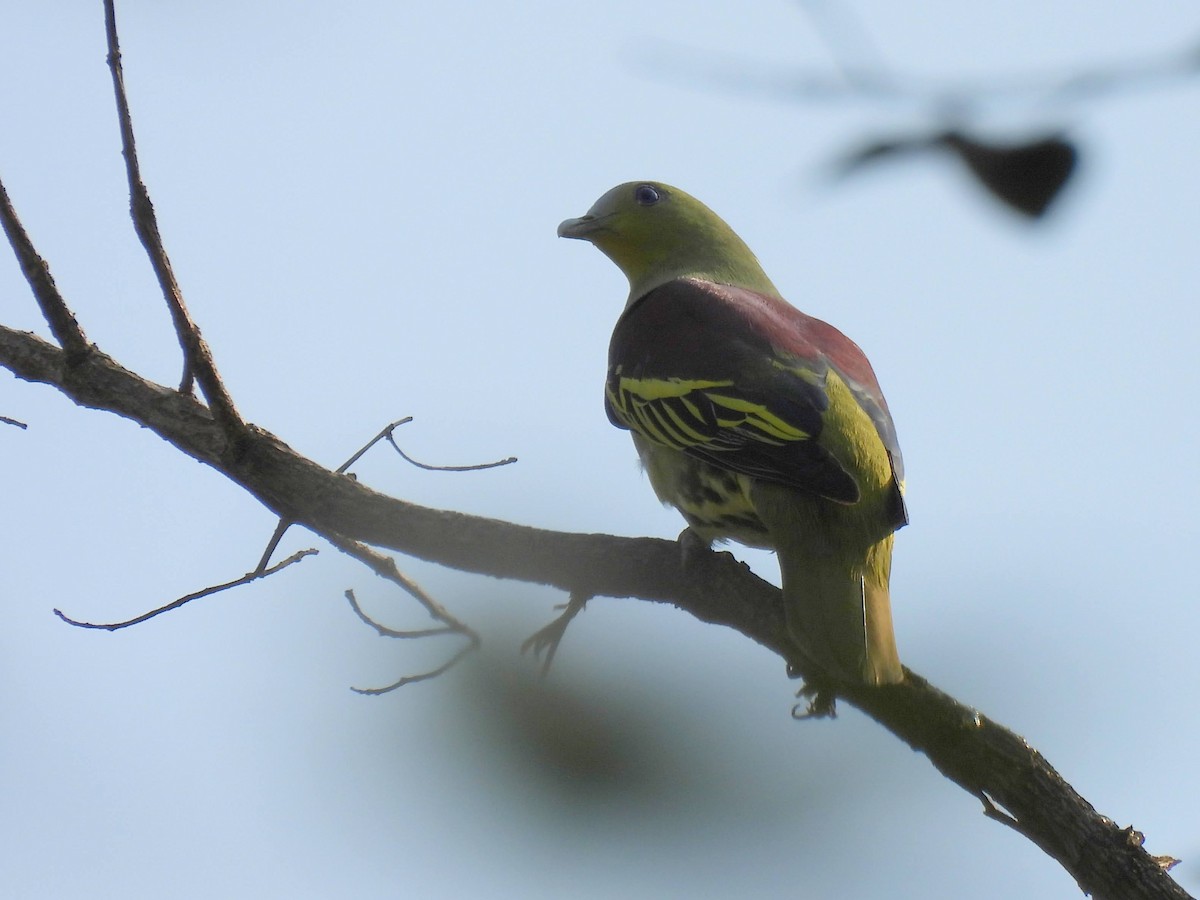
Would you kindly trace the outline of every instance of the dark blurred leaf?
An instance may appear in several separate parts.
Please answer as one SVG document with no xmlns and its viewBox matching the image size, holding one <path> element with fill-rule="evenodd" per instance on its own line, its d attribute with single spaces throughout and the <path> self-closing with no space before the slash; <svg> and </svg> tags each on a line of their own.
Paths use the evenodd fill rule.
<svg viewBox="0 0 1200 900">
<path fill-rule="evenodd" d="M 1069 179 L 1076 166 L 1078 154 L 1074 145 L 1059 136 L 1051 136 L 1029 142 L 1007 145 L 989 144 L 953 131 L 941 135 L 938 143 L 956 153 L 991 194 L 1012 208 L 1032 218 L 1042 217 Z"/>
<path fill-rule="evenodd" d="M 1073 174 L 1079 154 L 1073 144 L 1057 135 L 1020 143 L 1006 144 L 987 143 L 954 130 L 937 133 L 871 141 L 845 155 L 837 164 L 837 173 L 843 176 L 851 174 L 863 167 L 881 160 L 936 148 L 949 149 L 962 160 L 990 194 L 1011 208 L 1031 218 L 1042 217 Z"/>
</svg>

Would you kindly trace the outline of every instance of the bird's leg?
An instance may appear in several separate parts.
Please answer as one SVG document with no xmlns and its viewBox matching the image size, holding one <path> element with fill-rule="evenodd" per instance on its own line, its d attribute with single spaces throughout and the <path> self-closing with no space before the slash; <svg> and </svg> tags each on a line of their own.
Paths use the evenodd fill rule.
<svg viewBox="0 0 1200 900">
<path fill-rule="evenodd" d="M 545 657 L 542 664 L 542 675 L 545 676 L 548 672 L 558 647 L 565 634 L 566 628 L 576 615 L 583 610 L 591 596 L 572 591 L 566 604 L 559 605 L 555 608 L 564 610 L 561 615 L 526 639 L 521 646 L 521 652 L 524 653 L 532 649 L 535 657 L 540 659 L 545 652 Z"/>
</svg>

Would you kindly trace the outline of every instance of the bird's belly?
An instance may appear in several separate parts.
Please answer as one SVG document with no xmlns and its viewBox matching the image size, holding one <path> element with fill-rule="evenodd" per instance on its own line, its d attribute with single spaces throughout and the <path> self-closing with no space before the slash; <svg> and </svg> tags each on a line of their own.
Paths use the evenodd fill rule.
<svg viewBox="0 0 1200 900">
<path fill-rule="evenodd" d="M 708 542 L 731 539 L 750 546 L 771 549 L 772 545 L 765 526 L 756 513 L 750 498 L 751 479 L 745 475 L 719 468 L 674 449 L 653 444 L 635 434 L 634 442 L 646 472 L 657 495 L 663 502 L 674 506 L 681 512 L 694 532 Z"/>
</svg>

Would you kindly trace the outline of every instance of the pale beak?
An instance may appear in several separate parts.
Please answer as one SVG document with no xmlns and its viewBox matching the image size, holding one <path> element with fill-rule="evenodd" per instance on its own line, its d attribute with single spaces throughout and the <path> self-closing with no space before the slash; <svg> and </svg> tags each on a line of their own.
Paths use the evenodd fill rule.
<svg viewBox="0 0 1200 900">
<path fill-rule="evenodd" d="M 591 236 L 602 226 L 600 220 L 591 215 L 585 215 L 581 217 L 564 220 L 557 228 L 557 236 L 565 238 L 589 240 Z"/>
</svg>

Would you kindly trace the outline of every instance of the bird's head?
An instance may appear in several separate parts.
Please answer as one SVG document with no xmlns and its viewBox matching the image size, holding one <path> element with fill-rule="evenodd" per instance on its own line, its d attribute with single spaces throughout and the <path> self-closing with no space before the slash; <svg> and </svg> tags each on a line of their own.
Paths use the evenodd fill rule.
<svg viewBox="0 0 1200 900">
<path fill-rule="evenodd" d="M 563 221 L 558 227 L 558 236 L 589 241 L 611 259 L 630 280 L 630 302 L 667 282 L 679 277 L 695 277 L 779 296 L 752 252 L 734 231 L 704 204 L 679 189 L 656 182 L 643 181 L 622 184 L 602 195 L 584 216 Z"/>
</svg>

